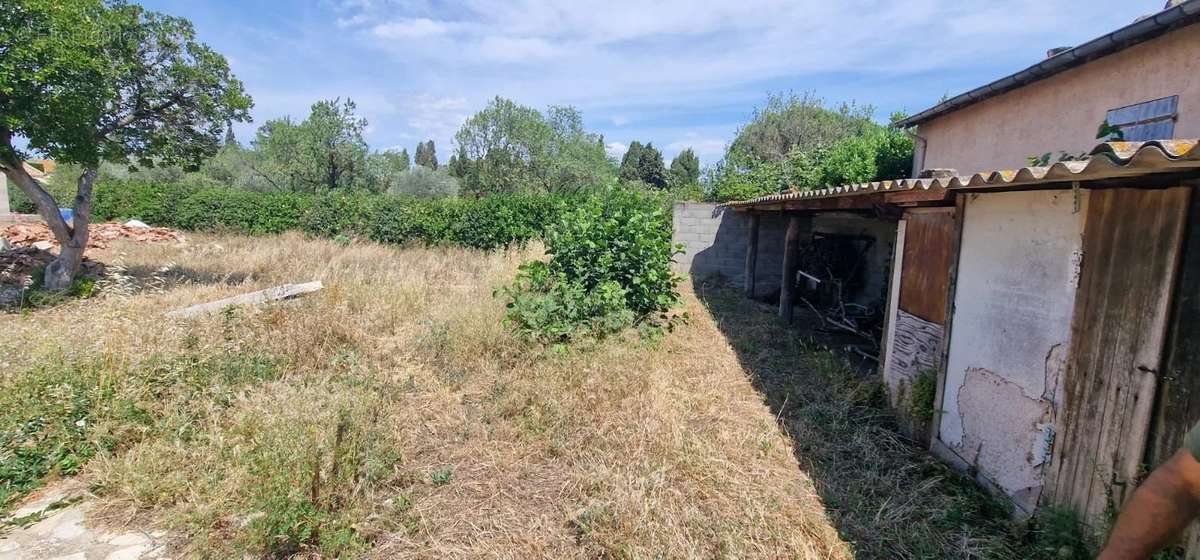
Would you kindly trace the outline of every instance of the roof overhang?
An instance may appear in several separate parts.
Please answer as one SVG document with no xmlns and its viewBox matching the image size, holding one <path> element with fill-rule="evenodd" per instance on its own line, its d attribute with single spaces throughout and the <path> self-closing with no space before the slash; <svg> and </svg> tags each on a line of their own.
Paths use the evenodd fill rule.
<svg viewBox="0 0 1200 560">
<path fill-rule="evenodd" d="M 1074 184 L 1095 183 L 1118 179 L 1184 176 L 1200 178 L 1200 139 L 1140 142 L 1107 142 L 1094 147 L 1088 160 L 1059 162 L 1049 166 L 990 171 L 967 176 L 924 179 L 907 179 L 846 185 L 821 189 L 774 194 L 726 204 L 736 210 L 809 210 L 869 209 L 881 204 L 906 206 L 948 202 L 957 191 L 985 191 L 1026 190 L 1069 187 Z"/>
<path fill-rule="evenodd" d="M 1023 70 L 967 92 L 948 99 L 935 106 L 895 123 L 897 127 L 905 128 L 917 125 L 984 100 L 1033 83 L 1099 58 L 1115 53 L 1180 27 L 1200 22 L 1200 0 L 1188 0 L 1178 5 L 1137 21 L 1118 30 L 1059 53 Z"/>
</svg>

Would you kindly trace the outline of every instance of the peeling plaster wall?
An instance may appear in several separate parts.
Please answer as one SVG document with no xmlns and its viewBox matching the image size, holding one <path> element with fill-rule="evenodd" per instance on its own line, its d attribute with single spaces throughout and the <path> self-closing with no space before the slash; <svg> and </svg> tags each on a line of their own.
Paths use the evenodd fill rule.
<svg viewBox="0 0 1200 560">
<path fill-rule="evenodd" d="M 1079 268 L 1087 192 L 1080 192 L 1078 212 L 1073 191 L 1026 191 L 968 195 L 965 209 L 952 330 L 939 437 L 944 444 L 1027 511 L 1033 510 L 1042 486 L 1041 465 L 1048 460 L 1058 377 L 1065 365 Z"/>
</svg>

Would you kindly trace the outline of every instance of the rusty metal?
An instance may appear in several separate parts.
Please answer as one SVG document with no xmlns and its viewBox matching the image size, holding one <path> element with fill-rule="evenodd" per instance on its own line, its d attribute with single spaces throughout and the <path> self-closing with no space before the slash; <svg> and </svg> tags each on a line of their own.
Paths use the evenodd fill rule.
<svg viewBox="0 0 1200 560">
<path fill-rule="evenodd" d="M 957 230 L 953 207 L 945 211 L 910 213 L 906 215 L 906 229 L 903 260 L 903 269 L 900 279 L 899 308 L 930 322 L 944 325 L 947 317 L 947 301 L 946 294 L 949 288 L 949 273 L 951 262 L 957 251 Z"/>
</svg>

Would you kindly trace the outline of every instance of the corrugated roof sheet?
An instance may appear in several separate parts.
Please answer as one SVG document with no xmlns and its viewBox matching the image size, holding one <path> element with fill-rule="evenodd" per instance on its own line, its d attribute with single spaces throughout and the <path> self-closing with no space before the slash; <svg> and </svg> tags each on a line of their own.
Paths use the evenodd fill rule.
<svg viewBox="0 0 1200 560">
<path fill-rule="evenodd" d="M 790 192 L 763 196 L 749 200 L 729 203 L 732 207 L 756 206 L 794 200 L 805 200 L 874 193 L 942 189 L 986 189 L 1093 180 L 1192 170 L 1200 171 L 1200 140 L 1191 139 L 1138 142 L 1107 142 L 1094 147 L 1088 160 L 1060 162 L 1044 167 L 1032 167 L 976 173 L 972 175 L 925 179 L 904 179 L 845 185 L 814 190 Z"/>
</svg>

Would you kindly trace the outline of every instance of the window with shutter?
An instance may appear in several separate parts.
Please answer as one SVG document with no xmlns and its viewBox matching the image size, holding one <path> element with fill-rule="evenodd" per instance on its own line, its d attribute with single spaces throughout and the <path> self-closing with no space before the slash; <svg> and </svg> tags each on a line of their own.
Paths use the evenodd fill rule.
<svg viewBox="0 0 1200 560">
<path fill-rule="evenodd" d="M 1176 95 L 1127 106 L 1108 111 L 1106 120 L 1109 124 L 1120 128 L 1126 141 L 1144 141 L 1158 139 L 1170 139 L 1174 137 L 1174 126 L 1177 116 L 1178 95 Z"/>
</svg>

